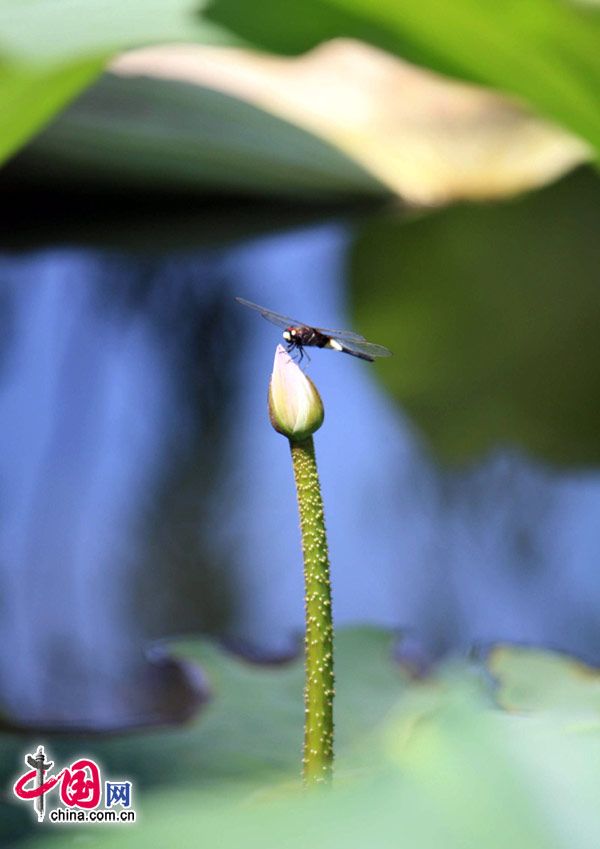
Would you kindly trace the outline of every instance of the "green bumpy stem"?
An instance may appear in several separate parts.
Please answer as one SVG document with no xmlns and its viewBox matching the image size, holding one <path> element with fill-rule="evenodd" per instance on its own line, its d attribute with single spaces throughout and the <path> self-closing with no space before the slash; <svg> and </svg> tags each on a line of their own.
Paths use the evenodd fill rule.
<svg viewBox="0 0 600 849">
<path fill-rule="evenodd" d="M 300 441 L 290 441 L 300 518 L 304 562 L 306 627 L 305 636 L 305 719 L 303 774 L 305 784 L 327 783 L 331 778 L 333 761 L 333 709 L 334 687 L 333 656 L 333 630 L 329 563 L 323 507 L 312 436 Z"/>
</svg>

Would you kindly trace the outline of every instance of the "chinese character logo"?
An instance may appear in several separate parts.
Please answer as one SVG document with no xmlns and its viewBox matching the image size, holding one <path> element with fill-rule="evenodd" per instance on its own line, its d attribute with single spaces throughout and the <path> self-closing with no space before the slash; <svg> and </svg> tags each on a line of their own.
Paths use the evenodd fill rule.
<svg viewBox="0 0 600 849">
<path fill-rule="evenodd" d="M 34 808 L 38 817 L 38 821 L 42 822 L 44 818 L 44 794 L 57 783 L 58 778 L 52 778 L 45 782 L 44 777 L 45 772 L 53 767 L 53 762 L 46 763 L 43 746 L 39 746 L 35 755 L 28 754 L 25 758 L 26 764 L 32 768 L 30 772 L 24 774 L 14 785 L 14 792 L 20 799 L 34 799 Z M 27 784 L 34 782 L 35 786 L 27 790 Z"/>
<path fill-rule="evenodd" d="M 91 822 L 104 821 L 117 821 L 117 815 L 107 810 L 119 804 L 122 809 L 131 807 L 132 782 L 128 781 L 105 781 L 105 811 L 96 811 L 101 802 L 102 788 L 100 768 L 94 760 L 87 758 L 79 758 L 55 774 L 48 774 L 53 766 L 53 761 L 47 761 L 43 746 L 39 746 L 35 754 L 26 754 L 25 763 L 30 769 L 18 778 L 13 786 L 14 793 L 19 799 L 32 801 L 39 822 L 45 821 L 45 796 L 56 788 L 60 790 L 59 797 L 64 807 L 58 817 L 56 811 L 51 811 L 50 820 L 54 822 L 72 820 Z M 122 814 L 119 821 L 133 821 L 135 814 L 129 816 Z M 70 809 L 80 809 L 79 813 L 67 814 Z M 92 812 L 86 816 L 85 811 Z"/>
<path fill-rule="evenodd" d="M 106 781 L 105 800 L 106 807 L 108 808 L 115 804 L 120 804 L 125 808 L 130 808 L 131 782 L 126 781 L 120 782 L 114 782 Z"/>
</svg>

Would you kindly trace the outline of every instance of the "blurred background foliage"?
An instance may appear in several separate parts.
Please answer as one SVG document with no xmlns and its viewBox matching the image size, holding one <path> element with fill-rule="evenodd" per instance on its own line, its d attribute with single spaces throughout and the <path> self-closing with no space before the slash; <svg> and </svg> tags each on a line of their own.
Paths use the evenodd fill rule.
<svg viewBox="0 0 600 849">
<path fill-rule="evenodd" d="M 2 509 L 0 515 L 2 778 L 2 835 L 5 845 L 223 845 L 349 845 L 432 847 L 597 847 L 600 627 L 599 441 L 598 152 L 600 145 L 600 9 L 592 2 L 294 0 L 283 5 L 235 0 L 136 2 L 7 0 L 0 10 L 0 178 L 8 221 L 0 238 L 0 393 Z M 347 358 L 317 353 L 309 368 L 324 397 L 328 418 L 318 440 L 332 555 L 336 622 L 338 775 L 331 795 L 300 797 L 297 784 L 302 731 L 301 670 L 302 581 L 287 457 L 266 422 L 265 387 L 276 335 L 234 306 L 238 293 L 317 325 L 352 326 L 393 349 L 395 357 L 370 369 Z M 139 822 L 134 828 L 38 830 L 28 807 L 13 804 L 9 785 L 40 741 L 60 765 L 86 753 L 101 760 L 107 778 L 132 778 Z M 156 641 L 177 633 L 189 635 L 175 644 Z"/>
<path fill-rule="evenodd" d="M 366 332 L 388 339 L 399 360 L 381 365 L 382 380 L 444 457 L 458 462 L 483 454 L 498 443 L 517 444 L 554 462 L 586 465 L 600 461 L 600 363 L 598 355 L 600 245 L 594 235 L 600 227 L 600 186 L 595 173 L 583 171 L 538 193 L 497 205 L 453 207 L 401 222 L 391 214 L 379 215 L 365 227 L 354 247 L 352 274 L 355 304 Z"/>
<path fill-rule="evenodd" d="M 3 60 L 0 82 L 3 158 L 11 156 L 99 73 L 103 65 L 118 51 L 157 42 L 181 42 L 257 46 L 280 52 L 302 52 L 326 40 L 343 37 L 356 38 L 451 77 L 475 82 L 518 97 L 540 115 L 566 128 L 597 150 L 600 144 L 600 122 L 597 109 L 597 93 L 600 71 L 597 47 L 600 26 L 595 6 L 544 0 L 498 4 L 463 0 L 448 7 L 437 0 L 418 5 L 381 2 L 374 5 L 356 0 L 298 0 L 281 8 L 259 2 L 249 4 L 235 0 L 214 0 L 209 4 L 178 0 L 131 5 L 125 10 L 92 0 L 58 7 L 49 0 L 26 4 L 6 3 L 0 13 L 0 54 Z M 60 26 L 60 38 L 48 39 L 48 33 L 55 22 Z M 181 103 L 182 114 L 190 116 L 189 103 Z M 270 136 L 268 124 L 262 137 L 265 142 Z M 209 100 L 207 118 L 215 111 Z"/>
<path fill-rule="evenodd" d="M 207 643 L 188 643 L 176 648 L 177 653 L 201 665 L 215 688 L 215 698 L 197 721 L 183 730 L 154 733 L 151 745 L 146 735 L 93 743 L 107 775 L 128 774 L 135 782 L 139 823 L 132 827 L 89 829 L 85 840 L 91 846 L 158 846 L 176 840 L 180 846 L 196 846 L 199 838 L 210 844 L 262 846 L 346 846 L 350 840 L 385 846 L 397 845 L 399 831 L 419 847 L 447 846 L 468 849 L 483 845 L 501 848 L 510 843 L 530 849 L 563 846 L 592 847 L 599 831 L 593 807 L 598 778 L 598 674 L 566 658 L 505 647 L 496 649 L 488 664 L 485 660 L 447 664 L 433 681 L 415 679 L 407 668 L 390 661 L 390 635 L 374 629 L 340 630 L 337 643 L 337 768 L 335 788 L 327 794 L 303 794 L 297 783 L 297 755 L 303 707 L 298 699 L 303 673 L 300 658 L 275 668 L 246 663 Z M 81 739 L 64 737 L 52 745 L 52 753 L 66 762 L 81 751 Z M 73 827 L 43 835 L 43 846 L 63 846 Z M 510 706 L 510 714 L 493 709 L 497 702 Z M 488 674 L 490 667 L 497 679 L 494 688 Z M 42 846 L 40 837 L 24 845 Z"/>
</svg>

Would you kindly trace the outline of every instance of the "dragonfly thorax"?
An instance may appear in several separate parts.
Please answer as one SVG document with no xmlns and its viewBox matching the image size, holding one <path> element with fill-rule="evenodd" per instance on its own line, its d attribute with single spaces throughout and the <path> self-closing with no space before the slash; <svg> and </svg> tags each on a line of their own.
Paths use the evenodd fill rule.
<svg viewBox="0 0 600 849">
<path fill-rule="evenodd" d="M 282 335 L 289 348 L 297 349 L 301 350 L 305 346 L 325 347 L 329 341 L 328 337 L 318 331 L 317 329 L 306 326 L 289 326 L 284 331 Z"/>
</svg>

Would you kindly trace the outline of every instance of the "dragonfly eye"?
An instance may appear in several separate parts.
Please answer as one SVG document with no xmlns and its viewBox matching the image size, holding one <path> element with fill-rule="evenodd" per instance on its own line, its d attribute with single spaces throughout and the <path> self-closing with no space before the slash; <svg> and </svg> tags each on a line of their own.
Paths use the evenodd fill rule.
<svg viewBox="0 0 600 849">
<path fill-rule="evenodd" d="M 282 335 L 285 341 L 289 342 L 290 340 L 291 342 L 291 336 L 290 331 L 286 330 L 285 330 Z"/>
</svg>

